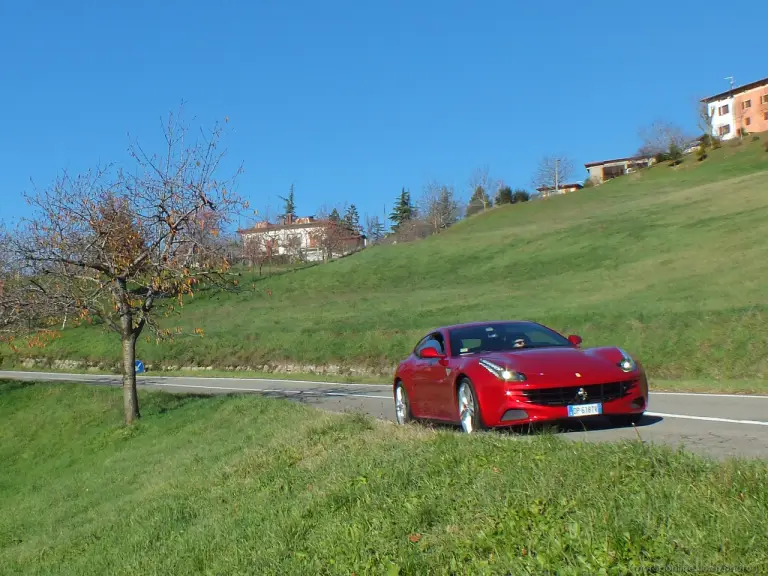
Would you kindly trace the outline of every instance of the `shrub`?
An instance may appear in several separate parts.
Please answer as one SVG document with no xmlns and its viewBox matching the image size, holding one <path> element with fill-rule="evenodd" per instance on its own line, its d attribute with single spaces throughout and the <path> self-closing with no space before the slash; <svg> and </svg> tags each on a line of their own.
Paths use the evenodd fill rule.
<svg viewBox="0 0 768 576">
<path fill-rule="evenodd" d="M 719 137 L 709 134 L 703 134 L 699 139 L 700 143 L 702 143 L 706 148 L 717 149 L 721 147 L 721 141 Z"/>
<path fill-rule="evenodd" d="M 412 219 L 404 222 L 399 226 L 398 230 L 389 236 L 384 243 L 388 244 L 395 243 L 406 243 L 424 239 L 433 234 L 433 229 L 430 223 L 420 219 Z"/>
<path fill-rule="evenodd" d="M 767 153 L 768 151 L 768 140 L 764 141 L 764 148 Z"/>
<path fill-rule="evenodd" d="M 760 136 L 758 135 L 753 135 L 751 139 L 752 142 L 758 141 L 760 140 Z"/>
<path fill-rule="evenodd" d="M 683 158 L 683 153 L 681 148 L 676 143 L 672 143 L 669 148 L 668 158 L 669 158 L 671 166 L 677 166 L 682 162 Z"/>
<path fill-rule="evenodd" d="M 697 157 L 697 160 L 700 162 L 707 158 L 706 146 L 702 143 L 697 149 L 696 153 Z"/>
</svg>

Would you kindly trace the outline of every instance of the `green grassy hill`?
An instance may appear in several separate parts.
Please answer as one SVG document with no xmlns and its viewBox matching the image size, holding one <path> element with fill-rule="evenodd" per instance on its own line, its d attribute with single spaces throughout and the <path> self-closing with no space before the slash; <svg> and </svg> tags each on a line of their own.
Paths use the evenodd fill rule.
<svg viewBox="0 0 768 576">
<path fill-rule="evenodd" d="M 765 574 L 768 558 L 768 470 L 763 460 L 717 462 L 641 442 L 579 443 L 545 435 L 512 439 L 500 434 L 465 435 L 380 422 L 356 415 L 329 414 L 295 403 L 253 396 L 198 398 L 143 392 L 143 420 L 129 428 L 120 425 L 120 390 L 71 384 L 40 385 L 0 382 L 0 573 L 19 575 L 192 575 L 230 574 L 287 575 L 558 574 L 652 574 L 673 564 L 681 567 L 728 566 L 745 574 Z"/>
<path fill-rule="evenodd" d="M 139 343 L 138 356 L 146 362 L 167 366 L 260 367 L 269 362 L 326 365 L 368 366 L 386 372 L 432 326 L 477 319 L 526 318 L 546 323 L 564 332 L 583 335 L 586 346 L 618 344 L 639 355 L 656 379 L 763 379 L 768 371 L 768 248 L 768 156 L 761 141 L 725 146 L 700 164 L 691 155 L 676 169 L 665 164 L 566 196 L 500 208 L 465 220 L 446 232 L 414 244 L 375 247 L 339 261 L 262 280 L 245 279 L 240 295 L 199 296 L 185 305 L 183 316 L 167 324 L 184 328 L 174 343 Z M 119 358 L 119 346 L 114 336 L 90 327 L 66 330 L 62 338 L 45 348 L 24 354 L 93 361 Z M 204 339 L 190 335 L 197 326 L 205 331 Z"/>
</svg>

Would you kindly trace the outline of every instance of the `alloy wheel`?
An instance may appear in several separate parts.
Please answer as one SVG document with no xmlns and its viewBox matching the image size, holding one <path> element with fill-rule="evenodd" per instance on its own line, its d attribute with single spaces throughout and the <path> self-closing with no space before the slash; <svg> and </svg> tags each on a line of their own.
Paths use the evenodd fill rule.
<svg viewBox="0 0 768 576">
<path fill-rule="evenodd" d="M 402 425 L 407 423 L 409 419 L 408 414 L 408 410 L 407 397 L 403 385 L 401 384 L 396 387 L 395 396 L 396 419 L 398 424 Z"/>
<path fill-rule="evenodd" d="M 459 413 L 463 430 L 467 433 L 471 433 L 475 431 L 476 427 L 475 422 L 475 404 L 474 397 L 471 386 L 468 382 L 463 382 L 460 386 L 458 395 Z"/>
</svg>

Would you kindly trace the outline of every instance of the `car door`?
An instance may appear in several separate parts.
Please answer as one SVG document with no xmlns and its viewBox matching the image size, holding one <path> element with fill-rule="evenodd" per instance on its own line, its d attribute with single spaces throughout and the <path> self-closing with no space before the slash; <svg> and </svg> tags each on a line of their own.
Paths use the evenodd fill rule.
<svg viewBox="0 0 768 576">
<path fill-rule="evenodd" d="M 427 381 L 428 359 L 420 358 L 421 351 L 429 346 L 429 335 L 418 343 L 409 362 L 409 373 L 410 377 L 409 396 L 412 411 L 416 417 L 430 418 L 428 403 L 427 389 L 424 387 Z"/>
<path fill-rule="evenodd" d="M 448 371 L 444 361 L 437 359 L 420 359 L 420 386 L 424 406 L 429 418 L 442 419 L 449 419 L 452 402 L 451 391 L 448 382 Z M 433 333 L 426 338 L 422 348 L 432 347 L 442 354 L 446 354 L 446 348 L 443 336 L 439 333 Z"/>
</svg>

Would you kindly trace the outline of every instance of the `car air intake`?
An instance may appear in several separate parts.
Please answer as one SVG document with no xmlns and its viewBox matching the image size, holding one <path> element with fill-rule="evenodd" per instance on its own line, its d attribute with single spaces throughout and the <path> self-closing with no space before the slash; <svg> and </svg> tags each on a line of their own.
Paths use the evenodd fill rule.
<svg viewBox="0 0 768 576">
<path fill-rule="evenodd" d="M 632 381 L 614 382 L 610 383 L 579 386 L 528 389 L 522 392 L 528 401 L 534 404 L 548 406 L 563 406 L 576 404 L 605 403 L 621 398 L 627 395 L 636 382 Z"/>
</svg>

